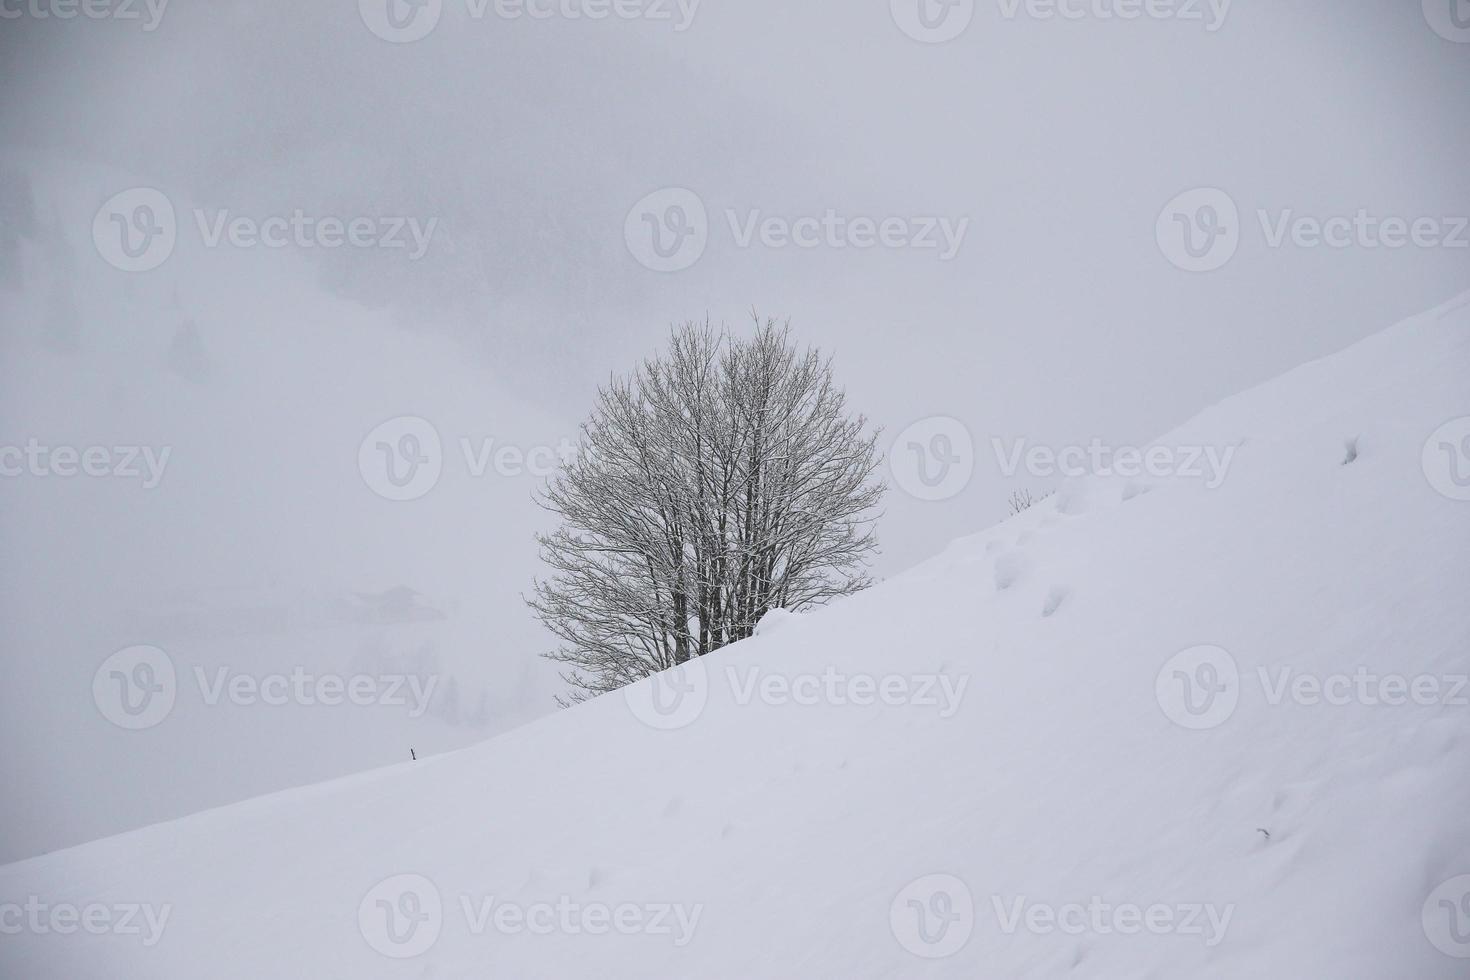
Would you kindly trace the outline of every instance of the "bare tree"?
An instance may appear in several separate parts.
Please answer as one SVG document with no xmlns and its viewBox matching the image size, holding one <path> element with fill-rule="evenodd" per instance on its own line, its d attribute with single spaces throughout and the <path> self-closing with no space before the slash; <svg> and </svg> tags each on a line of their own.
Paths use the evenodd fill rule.
<svg viewBox="0 0 1470 980">
<path fill-rule="evenodd" d="M 814 349 L 797 350 L 787 325 L 757 321 L 753 337 L 738 338 L 692 322 L 674 330 L 666 354 L 644 361 L 628 378 L 614 378 L 600 391 L 592 416 L 583 425 L 578 455 L 551 480 L 540 502 L 562 519 L 556 531 L 537 537 L 552 576 L 536 583 L 529 604 L 561 644 L 545 656 L 566 666 L 562 676 L 572 690 L 561 702 L 576 703 L 747 637 L 770 608 L 805 609 L 867 587 L 866 563 L 876 548 L 873 525 L 882 493 L 875 439 L 864 417 L 851 415 L 832 377 L 831 362 Z"/>
</svg>

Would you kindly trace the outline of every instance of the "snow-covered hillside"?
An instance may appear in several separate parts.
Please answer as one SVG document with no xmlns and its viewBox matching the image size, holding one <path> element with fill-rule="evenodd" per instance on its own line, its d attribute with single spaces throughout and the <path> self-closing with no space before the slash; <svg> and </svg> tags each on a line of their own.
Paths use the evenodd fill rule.
<svg viewBox="0 0 1470 980">
<path fill-rule="evenodd" d="M 872 590 L 818 613 L 785 619 L 673 677 L 659 678 L 449 754 L 235 805 L 0 868 L 0 975 L 29 978 L 158 978 L 783 977 L 1212 977 L 1453 978 L 1470 972 L 1470 651 L 1470 422 L 1470 315 L 1470 295 L 1208 410 L 1158 445 L 1235 454 L 1218 489 L 1187 479 L 1088 479 Z"/>
</svg>

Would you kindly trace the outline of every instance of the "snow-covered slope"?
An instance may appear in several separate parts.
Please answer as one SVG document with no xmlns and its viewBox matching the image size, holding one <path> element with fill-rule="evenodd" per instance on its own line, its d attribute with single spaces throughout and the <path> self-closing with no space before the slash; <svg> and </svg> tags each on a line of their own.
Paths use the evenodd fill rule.
<svg viewBox="0 0 1470 980">
<path fill-rule="evenodd" d="M 0 941 L 0 975 L 29 978 L 488 977 L 1216 977 L 1451 978 L 1470 971 L 1470 779 L 1470 602 L 1470 509 L 1465 431 L 1444 424 L 1470 413 L 1470 295 L 1224 403 L 1160 440 L 1159 446 L 1237 448 L 1224 484 L 1212 490 L 1191 479 L 1089 479 L 901 576 L 823 612 L 785 619 L 678 678 L 659 678 L 452 754 L 243 803 L 1 868 L 0 902 L 16 903 Z M 61 935 L 47 915 L 91 903 L 94 928 Z M 142 906 L 129 931 L 111 928 L 129 906 Z"/>
</svg>

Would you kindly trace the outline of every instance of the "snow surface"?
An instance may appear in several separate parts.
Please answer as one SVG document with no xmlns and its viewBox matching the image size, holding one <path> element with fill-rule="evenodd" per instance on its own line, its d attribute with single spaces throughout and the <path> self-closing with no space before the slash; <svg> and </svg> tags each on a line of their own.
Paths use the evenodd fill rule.
<svg viewBox="0 0 1470 980">
<path fill-rule="evenodd" d="M 1470 976 L 1464 875 L 1470 874 L 1470 706 L 1270 701 L 1281 668 L 1320 679 L 1363 670 L 1450 683 L 1470 671 L 1470 504 L 1435 491 L 1421 456 L 1431 432 L 1470 411 L 1470 294 L 1212 408 L 1158 443 L 1237 448 L 1227 480 L 1213 491 L 1189 479 L 1090 479 L 866 592 L 706 658 L 687 677 L 655 679 L 456 752 L 245 802 L 0 868 L 0 902 L 168 908 L 160 937 L 25 930 L 0 937 L 0 976 L 29 978 L 496 977 L 1220 977 L 1445 978 Z M 1200 676 L 1189 652 L 1204 645 L 1225 651 L 1240 673 L 1228 695 L 1193 716 L 1168 699 L 1176 668 Z M 796 703 L 778 685 L 834 672 L 930 688 L 907 704 L 859 703 L 857 684 Z M 1122 918 L 1078 919 L 1066 904 L 1153 907 L 1162 935 Z M 538 903 L 584 911 L 630 905 L 627 933 L 583 929 L 609 920 L 537 913 Z M 634 932 L 631 915 L 676 906 L 657 928 Z M 1004 929 L 1018 906 L 1035 926 Z M 1069 928 L 1046 928 L 1045 909 L 1058 910 Z M 515 927 L 517 909 L 551 930 Z"/>
</svg>

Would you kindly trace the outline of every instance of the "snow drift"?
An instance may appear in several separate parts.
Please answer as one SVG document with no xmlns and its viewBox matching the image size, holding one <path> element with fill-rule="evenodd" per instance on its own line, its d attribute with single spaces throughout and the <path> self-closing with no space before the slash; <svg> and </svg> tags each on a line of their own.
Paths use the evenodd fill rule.
<svg viewBox="0 0 1470 980">
<path fill-rule="evenodd" d="M 1451 978 L 1470 971 L 1470 690 L 1470 602 L 1470 422 L 1470 295 L 1208 410 L 1158 444 L 1234 451 L 1226 478 L 1213 490 L 1190 478 L 1090 478 L 880 586 L 663 676 L 453 753 L 227 807 L 0 868 L 0 974 L 24 978 L 369 977 L 1218 977 Z"/>
</svg>

